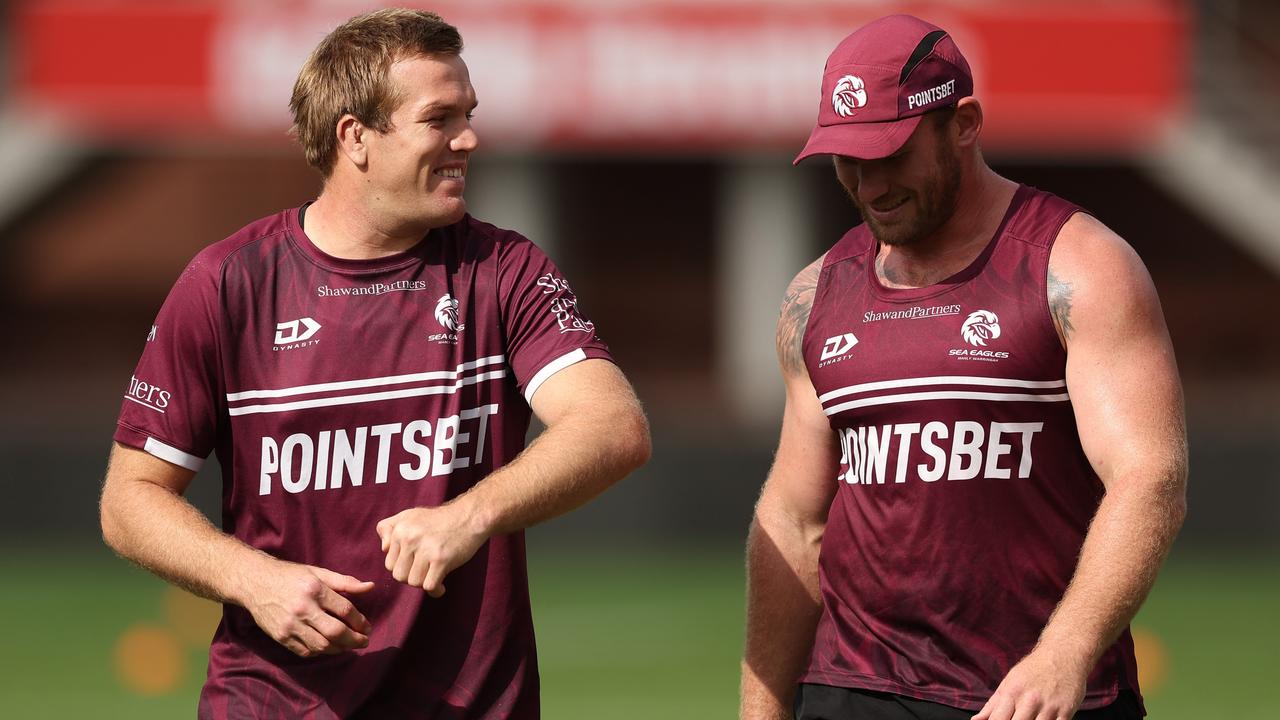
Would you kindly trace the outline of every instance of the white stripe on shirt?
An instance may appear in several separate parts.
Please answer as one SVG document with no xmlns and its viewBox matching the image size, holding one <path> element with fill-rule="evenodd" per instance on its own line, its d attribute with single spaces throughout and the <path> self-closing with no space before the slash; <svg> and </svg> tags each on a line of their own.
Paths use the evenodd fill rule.
<svg viewBox="0 0 1280 720">
<path fill-rule="evenodd" d="M 930 377 L 907 378 L 859 384 L 836 389 L 819 396 L 819 401 L 823 403 L 838 397 L 885 389 L 916 387 L 928 385 L 969 385 L 1026 388 L 1033 389 L 1066 388 L 1066 380 L 1044 381 L 1035 381 L 977 376 L 933 376 Z"/>
<path fill-rule="evenodd" d="M 863 407 L 910 402 L 934 400 L 982 400 L 1012 402 L 1063 402 L 1069 400 L 1069 394 L 1065 393 L 1050 395 L 1027 394 L 1003 392 L 937 391 L 868 397 L 843 403 L 824 409 L 824 414 L 830 416 L 843 411 Z"/>
<path fill-rule="evenodd" d="M 582 348 L 578 348 L 547 363 L 536 373 L 526 386 L 524 393 L 526 401 L 531 404 L 533 396 L 543 383 L 556 373 L 565 368 L 576 363 L 587 359 L 585 352 Z"/>
<path fill-rule="evenodd" d="M 198 473 L 204 463 L 204 459 L 187 453 L 148 436 L 144 446 L 144 451 L 158 458 Z"/>
<path fill-rule="evenodd" d="M 355 389 L 386 385 L 414 383 L 435 380 L 456 380 L 463 372 L 491 365 L 505 363 L 505 355 L 495 355 L 460 364 L 455 371 L 438 371 L 314 384 L 278 389 L 250 390 L 227 394 L 227 401 L 232 402 L 251 399 L 284 397 L 330 391 Z"/>
<path fill-rule="evenodd" d="M 283 412 L 301 409 L 346 405 L 440 394 L 453 394 L 461 387 L 489 380 L 506 377 L 507 373 L 506 369 L 500 369 L 472 376 L 461 378 L 451 385 L 436 385 L 398 390 L 328 397 L 274 404 L 249 405 L 228 408 L 229 415 L 236 416 L 249 414 Z"/>
</svg>

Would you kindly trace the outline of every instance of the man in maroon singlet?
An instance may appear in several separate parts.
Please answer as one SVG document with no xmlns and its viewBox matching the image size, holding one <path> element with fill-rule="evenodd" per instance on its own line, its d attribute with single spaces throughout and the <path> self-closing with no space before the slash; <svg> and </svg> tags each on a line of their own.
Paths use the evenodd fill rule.
<svg viewBox="0 0 1280 720">
<path fill-rule="evenodd" d="M 902 14 L 877 20 L 847 37 L 827 59 L 816 126 L 801 156 L 831 155 L 837 176 L 865 220 L 795 278 L 784 301 L 776 339 L 787 399 L 777 456 L 756 508 L 749 541 L 749 597 L 741 708 L 743 718 L 972 718 L 991 720 L 1140 717 L 1143 713 L 1129 623 L 1145 596 L 1185 514 L 1186 448 L 1181 391 L 1167 330 L 1151 280 L 1132 248 L 1097 220 L 1064 200 L 996 175 L 978 150 L 983 117 L 967 62 L 945 30 Z"/>
<path fill-rule="evenodd" d="M 478 143 L 470 121 L 476 103 L 457 30 L 428 11 L 385 10 L 354 18 L 323 39 L 300 73 L 291 102 L 297 134 L 309 161 L 325 178 L 317 200 L 259 220 L 199 253 L 179 277 L 156 319 L 124 399 L 101 503 L 104 538 L 117 552 L 176 584 L 224 604 L 197 713 L 202 718 L 440 718 L 531 719 L 539 717 L 538 675 L 527 585 L 523 528 L 581 505 L 645 461 L 650 451 L 647 424 L 632 391 L 556 266 L 526 238 L 467 216 L 463 194 L 468 160 Z M 218 531 L 181 496 L 211 451 L 222 465 L 223 531 Z M 547 426 L 535 443 L 523 448 L 531 413 Z"/>
</svg>

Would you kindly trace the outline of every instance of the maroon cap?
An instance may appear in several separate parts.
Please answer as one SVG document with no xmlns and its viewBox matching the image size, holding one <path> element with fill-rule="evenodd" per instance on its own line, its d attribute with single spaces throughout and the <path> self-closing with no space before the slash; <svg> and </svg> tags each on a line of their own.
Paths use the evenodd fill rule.
<svg viewBox="0 0 1280 720">
<path fill-rule="evenodd" d="M 818 119 L 806 145 L 794 162 L 816 154 L 837 154 L 863 159 L 879 159 L 893 154 L 907 141 L 925 112 L 950 105 L 974 92 L 970 66 L 948 34 L 936 26 L 909 15 L 892 15 L 873 21 L 846 37 L 829 56 L 824 71 Z"/>
</svg>

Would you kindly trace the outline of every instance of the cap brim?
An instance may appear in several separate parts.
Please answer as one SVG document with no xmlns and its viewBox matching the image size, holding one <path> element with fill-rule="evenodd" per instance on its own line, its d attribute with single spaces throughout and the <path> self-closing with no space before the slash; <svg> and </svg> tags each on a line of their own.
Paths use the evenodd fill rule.
<svg viewBox="0 0 1280 720">
<path fill-rule="evenodd" d="M 826 126 L 816 125 L 803 149 L 793 162 L 793 166 L 811 155 L 826 154 L 839 155 L 867 160 L 882 159 L 898 151 L 906 142 L 921 121 L 923 114 L 893 121 L 872 123 L 845 123 Z"/>
</svg>

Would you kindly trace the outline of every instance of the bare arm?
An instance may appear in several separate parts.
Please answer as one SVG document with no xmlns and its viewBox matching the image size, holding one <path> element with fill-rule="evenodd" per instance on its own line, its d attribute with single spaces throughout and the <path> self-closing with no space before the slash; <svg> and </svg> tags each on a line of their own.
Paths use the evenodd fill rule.
<svg viewBox="0 0 1280 720">
<path fill-rule="evenodd" d="M 1015 717 L 1071 718 L 1081 700 L 1087 675 L 1132 618 L 1145 598 L 1185 516 L 1187 452 L 1182 394 L 1171 344 L 1154 287 L 1139 258 L 1126 243 L 1091 216 L 1077 214 L 1063 228 L 1050 261 L 1050 301 L 1056 325 L 1067 347 L 1067 383 L 1084 452 L 1107 490 L 1088 531 L 1072 581 L 1031 654 L 1012 669 L 978 718 L 1000 720 Z"/>
<path fill-rule="evenodd" d="M 758 501 L 749 534 L 747 551 L 748 583 L 746 645 L 742 668 L 740 716 L 745 720 L 768 720 L 792 717 L 792 704 L 798 679 L 811 648 L 821 606 L 818 584 L 818 555 L 830 505 L 834 494 L 838 447 L 807 374 L 800 348 L 822 262 L 821 258 L 794 278 L 784 301 L 777 334 L 777 350 L 787 393 L 781 434 L 775 460 Z"/>
<path fill-rule="evenodd" d="M 531 400 L 534 411 L 547 426 L 545 431 L 513 461 L 485 478 L 465 493 L 438 508 L 414 507 L 383 520 L 376 526 L 386 555 L 386 567 L 398 581 L 422 587 L 435 597 L 444 593 L 444 575 L 469 560 L 489 537 L 526 528 L 580 506 L 647 461 L 651 450 L 647 422 L 631 387 L 615 364 L 591 358 L 554 373 L 537 391 Z"/>
<path fill-rule="evenodd" d="M 321 568 L 280 561 L 218 530 L 182 496 L 195 473 L 133 448 L 118 444 L 114 445 L 99 505 L 104 539 L 113 550 L 171 582 L 205 598 L 246 607 L 263 630 L 287 648 L 302 656 L 338 652 L 367 645 L 370 626 L 362 614 L 339 592 L 356 593 L 371 589 L 373 584 Z"/>
</svg>

